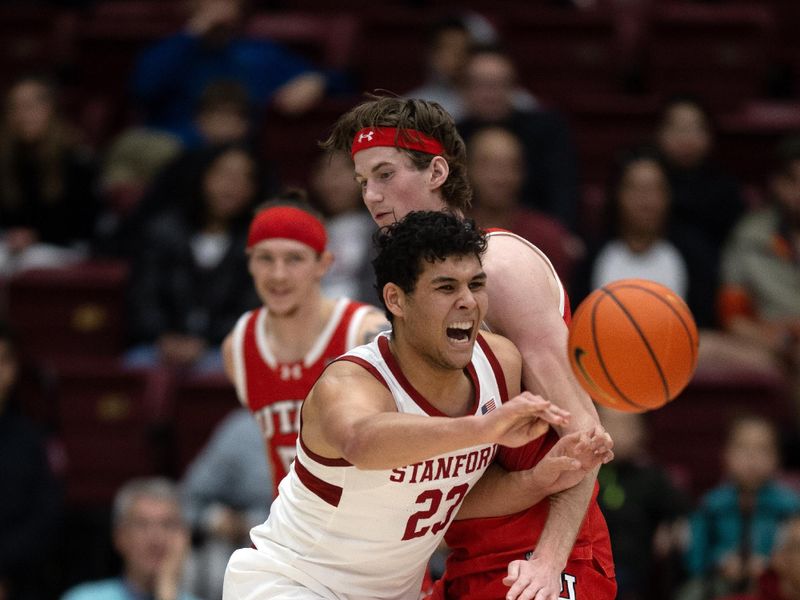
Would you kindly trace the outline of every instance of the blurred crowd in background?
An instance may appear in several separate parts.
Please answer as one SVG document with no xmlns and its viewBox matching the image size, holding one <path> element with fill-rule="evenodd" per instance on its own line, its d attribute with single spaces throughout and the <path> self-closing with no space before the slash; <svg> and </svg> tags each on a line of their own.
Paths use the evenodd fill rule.
<svg viewBox="0 0 800 600">
<path fill-rule="evenodd" d="M 647 0 L 488 1 L 398 0 L 382 3 L 311 0 L 120 0 L 0 4 L 0 81 L 3 91 L 0 150 L 0 600 L 51 598 L 128 598 L 123 581 L 146 581 L 158 598 L 183 588 L 182 598 L 218 599 L 226 552 L 249 543 L 246 532 L 268 514 L 272 486 L 259 430 L 222 374 L 220 343 L 242 313 L 258 305 L 243 250 L 253 209 L 279 191 L 300 187 L 324 217 L 335 262 L 322 284 L 325 294 L 376 303 L 370 264 L 373 221 L 362 206 L 349 155 L 324 156 L 317 145 L 337 117 L 371 91 L 439 101 L 453 116 L 467 144 L 474 203 L 470 215 L 483 227 L 504 227 L 534 242 L 550 257 L 576 306 L 591 290 L 619 278 L 641 277 L 667 284 L 688 303 L 702 332 L 698 373 L 688 389 L 669 406 L 643 416 L 603 412 L 603 422 L 616 440 L 616 460 L 600 470 L 600 501 L 611 530 L 621 600 L 800 599 L 800 272 L 800 5 L 794 0 L 733 1 Z"/>
</svg>

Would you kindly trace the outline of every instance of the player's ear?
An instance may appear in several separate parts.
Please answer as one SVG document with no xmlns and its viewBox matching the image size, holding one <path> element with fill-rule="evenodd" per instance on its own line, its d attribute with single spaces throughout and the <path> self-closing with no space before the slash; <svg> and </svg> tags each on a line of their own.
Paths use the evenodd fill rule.
<svg viewBox="0 0 800 600">
<path fill-rule="evenodd" d="M 430 185 L 432 190 L 440 188 L 443 186 L 449 175 L 449 165 L 444 157 L 440 156 L 435 156 L 431 161 L 429 168 L 430 170 Z"/>
<path fill-rule="evenodd" d="M 321 272 L 319 276 L 323 276 L 328 270 L 334 261 L 335 257 L 329 250 L 325 250 L 319 255 L 318 264 Z"/>
<path fill-rule="evenodd" d="M 383 289 L 383 300 L 388 310 L 396 317 L 402 317 L 404 313 L 405 299 L 405 294 L 401 288 L 395 284 L 390 282 L 385 285 Z"/>
</svg>

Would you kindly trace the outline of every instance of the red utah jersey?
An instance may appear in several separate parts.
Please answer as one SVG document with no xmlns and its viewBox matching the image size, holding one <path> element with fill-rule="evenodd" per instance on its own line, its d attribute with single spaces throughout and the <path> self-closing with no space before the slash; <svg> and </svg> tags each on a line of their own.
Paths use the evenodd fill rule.
<svg viewBox="0 0 800 600">
<path fill-rule="evenodd" d="M 273 478 L 273 496 L 277 495 L 278 484 L 286 475 L 295 456 L 301 404 L 326 366 L 335 359 L 360 343 L 357 337 L 363 318 L 373 307 L 343 298 L 338 300 L 331 316 L 310 350 L 302 360 L 286 363 L 278 362 L 267 341 L 265 324 L 267 312 L 263 307 L 244 314 L 239 320 L 233 332 L 233 352 L 236 388 L 240 400 L 254 415 L 262 431 Z"/>
</svg>

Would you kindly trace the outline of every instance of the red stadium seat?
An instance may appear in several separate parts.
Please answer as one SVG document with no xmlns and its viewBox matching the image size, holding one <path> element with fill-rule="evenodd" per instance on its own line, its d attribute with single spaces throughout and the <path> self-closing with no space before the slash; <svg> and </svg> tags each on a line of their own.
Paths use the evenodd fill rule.
<svg viewBox="0 0 800 600">
<path fill-rule="evenodd" d="M 608 11 L 578 11 L 540 8 L 540 9 L 517 10 L 505 14 L 500 30 L 509 52 L 517 67 L 522 85 L 531 90 L 537 95 L 549 100 L 564 100 L 579 94 L 597 92 L 613 92 L 621 89 L 619 45 L 614 12 Z"/>
<path fill-rule="evenodd" d="M 763 415 L 779 423 L 787 423 L 791 412 L 786 383 L 782 378 L 760 374 L 729 371 L 722 373 L 698 373 L 696 377 L 678 398 L 666 406 L 646 414 L 649 426 L 650 444 L 655 458 L 662 464 L 674 464 L 689 472 L 693 495 L 698 496 L 720 482 L 721 472 L 720 460 L 728 421 L 735 415 L 741 413 L 753 413 Z"/>
<path fill-rule="evenodd" d="M 70 268 L 30 271 L 17 275 L 10 280 L 8 300 L 9 319 L 19 333 L 22 354 L 26 359 L 37 362 L 66 357 L 82 356 L 103 357 L 115 356 L 123 350 L 125 331 L 125 284 L 127 277 L 127 266 L 120 262 L 88 262 Z"/>
<path fill-rule="evenodd" d="M 317 64 L 332 68 L 347 68 L 352 64 L 355 39 L 358 28 L 358 21 L 352 16 L 343 14 L 333 15 L 316 15 L 308 13 L 281 12 L 277 13 L 257 13 L 247 20 L 246 35 L 257 38 L 264 38 L 281 43 Z"/>
<path fill-rule="evenodd" d="M 177 383 L 174 390 L 173 403 L 174 449 L 173 457 L 175 474 L 180 475 L 208 441 L 216 425 L 232 410 L 240 406 L 235 390 L 224 374 L 215 375 L 191 376 Z"/>
<path fill-rule="evenodd" d="M 773 33 L 772 14 L 766 7 L 752 5 L 699 6 L 692 4 L 665 4 L 654 7 L 649 33 L 647 71 L 651 91 L 659 94 L 694 93 L 716 107 L 734 106 L 741 102 L 760 96 L 765 88 L 765 75 Z"/>
<path fill-rule="evenodd" d="M 156 371 L 126 370 L 110 362 L 93 360 L 62 363 L 56 371 L 56 391 L 59 433 L 66 455 L 66 492 L 68 504 L 82 507 L 101 506 L 110 502 L 119 486 L 131 478 L 156 474 L 163 471 L 163 457 L 156 435 L 162 409 L 164 388 Z"/>
</svg>

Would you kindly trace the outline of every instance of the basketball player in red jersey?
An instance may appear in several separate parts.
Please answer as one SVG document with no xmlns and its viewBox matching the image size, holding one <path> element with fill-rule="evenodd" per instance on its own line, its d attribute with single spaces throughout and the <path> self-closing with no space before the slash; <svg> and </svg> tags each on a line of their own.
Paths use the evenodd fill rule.
<svg viewBox="0 0 800 600">
<path fill-rule="evenodd" d="M 466 520 L 473 515 L 486 515 L 486 507 L 473 511 L 470 507 L 493 495 L 483 492 L 494 482 L 490 474 L 483 478 L 465 501 L 445 540 L 454 548 L 438 592 L 442 597 L 481 600 L 498 598 L 548 600 L 612 600 L 617 593 L 607 528 L 596 502 L 596 468 L 576 486 L 526 509 L 523 495 L 507 493 L 508 505 L 493 504 L 499 518 L 484 521 Z M 469 207 L 472 193 L 467 180 L 465 146 L 450 116 L 436 103 L 413 99 L 379 98 L 361 104 L 339 118 L 323 147 L 351 151 L 364 202 L 378 225 L 387 225 L 415 210 L 444 210 L 460 214 Z M 571 412 L 570 425 L 558 428 L 559 435 L 588 430 L 607 439 L 603 461 L 611 460 L 611 441 L 602 429 L 592 402 L 572 375 L 566 355 L 569 306 L 564 289 L 549 261 L 535 246 L 508 232 L 491 233 L 483 265 L 488 277 L 489 310 L 484 321 L 490 329 L 511 339 L 523 355 L 523 386 Z M 497 454 L 500 464 L 510 471 L 531 468 L 558 439 L 551 434 L 520 449 Z"/>
<path fill-rule="evenodd" d="M 370 341 L 389 325 L 383 313 L 374 307 L 344 298 L 327 298 L 322 294 L 320 282 L 334 258 L 326 250 L 327 236 L 323 224 L 308 211 L 291 205 L 276 205 L 259 212 L 251 222 L 247 244 L 249 267 L 258 294 L 264 306 L 244 314 L 222 345 L 226 373 L 235 386 L 241 402 L 252 411 L 261 428 L 267 447 L 275 494 L 294 457 L 299 425 L 299 410 L 301 403 L 327 364 L 353 347 Z"/>
</svg>

